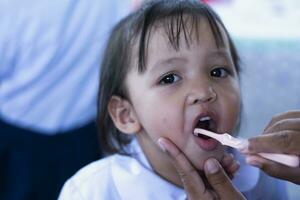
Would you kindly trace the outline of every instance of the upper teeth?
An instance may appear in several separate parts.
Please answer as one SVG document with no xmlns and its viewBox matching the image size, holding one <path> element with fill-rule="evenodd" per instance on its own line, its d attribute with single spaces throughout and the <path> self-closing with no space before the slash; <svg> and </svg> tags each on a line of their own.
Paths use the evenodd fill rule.
<svg viewBox="0 0 300 200">
<path fill-rule="evenodd" d="M 201 121 L 205 121 L 210 120 L 212 119 L 208 116 L 204 117 L 203 117 L 199 120 Z"/>
</svg>

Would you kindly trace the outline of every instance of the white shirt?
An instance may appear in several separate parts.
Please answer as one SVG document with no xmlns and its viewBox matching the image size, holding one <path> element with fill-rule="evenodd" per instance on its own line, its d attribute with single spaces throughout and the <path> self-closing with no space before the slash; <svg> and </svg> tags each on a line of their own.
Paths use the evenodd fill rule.
<svg viewBox="0 0 300 200">
<path fill-rule="evenodd" d="M 98 78 L 102 53 L 107 42 L 112 27 L 131 10 L 131 0 L 73 0 L 69 1 L 63 0 L 0 0 L 0 119 L 18 126 L 42 132 L 50 135 L 62 131 L 66 131 L 84 125 L 96 117 L 96 105 L 98 85 Z"/>
<path fill-rule="evenodd" d="M 58 200 L 120 200 L 118 199 L 127 200 L 137 199 L 150 200 L 160 199 L 167 200 L 183 200 L 187 198 L 186 194 L 184 190 L 163 179 L 156 174 L 151 167 L 141 149 L 136 141 L 133 141 L 131 145 L 132 149 L 135 153 L 132 157 L 119 155 L 113 155 L 90 164 L 82 169 L 65 183 Z M 284 185 L 280 182 L 274 179 L 261 175 L 257 169 L 246 165 L 241 160 L 241 170 L 234 180 L 236 187 L 249 199 L 270 199 L 274 200 L 279 199 L 286 199 L 286 193 Z"/>
</svg>

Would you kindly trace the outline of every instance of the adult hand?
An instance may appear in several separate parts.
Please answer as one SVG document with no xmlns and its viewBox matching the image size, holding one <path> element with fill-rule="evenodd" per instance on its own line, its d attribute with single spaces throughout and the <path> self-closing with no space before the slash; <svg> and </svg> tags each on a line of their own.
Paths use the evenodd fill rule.
<svg viewBox="0 0 300 200">
<path fill-rule="evenodd" d="M 208 189 L 205 185 L 199 174 L 186 157 L 177 147 L 174 143 L 169 140 L 165 138 L 160 138 L 158 141 L 159 145 L 167 152 L 172 159 L 174 165 L 180 177 L 185 190 L 187 194 L 189 200 L 206 200 L 215 199 L 230 200 L 234 199 L 236 200 L 245 199 L 241 193 L 235 188 L 230 180 L 217 160 L 213 158 L 209 158 L 204 165 L 204 169 L 205 175 L 209 183 L 212 187 L 212 189 Z"/>
<path fill-rule="evenodd" d="M 271 176 L 289 181 L 300 185 L 300 166 L 296 167 L 289 167 L 269 160 L 261 157 L 255 153 L 261 152 L 280 153 L 293 154 L 299 156 L 300 154 L 300 110 L 297 111 L 291 111 L 283 113 L 274 117 L 265 129 L 263 135 L 249 139 L 249 146 L 245 153 L 247 153 L 246 159 L 247 163 L 258 167 L 264 171 Z"/>
</svg>

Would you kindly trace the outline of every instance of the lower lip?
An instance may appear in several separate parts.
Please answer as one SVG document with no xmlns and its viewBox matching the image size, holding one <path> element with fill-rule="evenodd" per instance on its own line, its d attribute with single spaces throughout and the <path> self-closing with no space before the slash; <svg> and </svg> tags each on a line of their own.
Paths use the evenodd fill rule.
<svg viewBox="0 0 300 200">
<path fill-rule="evenodd" d="M 202 149 L 208 151 L 212 151 L 216 149 L 218 145 L 219 142 L 214 139 L 210 138 L 212 139 L 203 139 L 196 136 L 194 137 L 196 137 L 196 141 Z"/>
</svg>

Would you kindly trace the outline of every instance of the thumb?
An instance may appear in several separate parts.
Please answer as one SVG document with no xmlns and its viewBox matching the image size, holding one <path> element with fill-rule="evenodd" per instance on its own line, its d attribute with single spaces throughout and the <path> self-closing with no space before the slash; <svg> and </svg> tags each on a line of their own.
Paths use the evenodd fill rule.
<svg viewBox="0 0 300 200">
<path fill-rule="evenodd" d="M 205 173 L 209 183 L 220 198 L 226 200 L 236 199 L 237 200 L 245 199 L 242 194 L 238 191 L 232 183 L 228 176 L 226 174 L 217 160 L 213 158 L 209 158 L 205 163 L 204 168 Z"/>
</svg>

